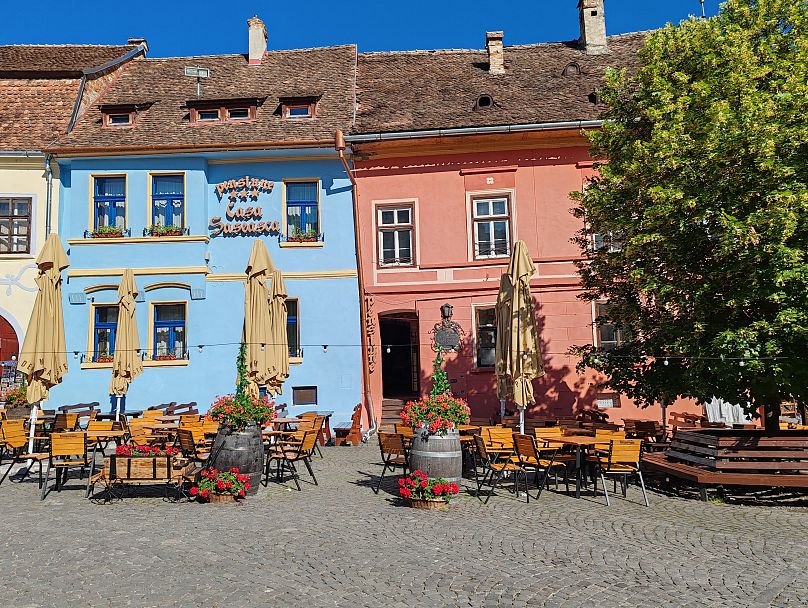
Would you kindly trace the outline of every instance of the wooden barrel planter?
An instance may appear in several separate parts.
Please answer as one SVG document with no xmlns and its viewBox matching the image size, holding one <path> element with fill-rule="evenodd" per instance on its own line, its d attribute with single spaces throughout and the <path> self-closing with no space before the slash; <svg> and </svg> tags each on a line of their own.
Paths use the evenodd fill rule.
<svg viewBox="0 0 808 608">
<path fill-rule="evenodd" d="M 248 475 L 251 488 L 245 492 L 249 495 L 257 494 L 263 471 L 263 448 L 261 430 L 257 425 L 249 425 L 243 430 L 236 430 L 223 424 L 216 436 L 211 453 L 211 466 L 219 470 L 228 470 L 234 467 L 238 468 L 240 473 Z"/>
<path fill-rule="evenodd" d="M 459 433 L 455 431 L 448 432 L 445 436 L 426 433 L 416 430 L 414 434 L 409 461 L 411 471 L 420 470 L 430 477 L 442 478 L 451 483 L 459 483 L 462 475 L 462 454 Z"/>
</svg>

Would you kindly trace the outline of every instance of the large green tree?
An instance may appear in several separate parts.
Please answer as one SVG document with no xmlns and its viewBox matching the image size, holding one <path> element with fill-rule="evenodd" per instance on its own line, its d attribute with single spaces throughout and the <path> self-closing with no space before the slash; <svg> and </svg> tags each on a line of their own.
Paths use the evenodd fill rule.
<svg viewBox="0 0 808 608">
<path fill-rule="evenodd" d="M 603 129 L 590 134 L 595 156 L 605 159 L 595 180 L 577 197 L 580 207 L 574 211 L 588 226 L 575 239 L 589 258 L 579 266 L 587 299 L 609 301 L 608 311 L 595 322 L 615 324 L 623 329 L 623 343 L 607 353 L 591 345 L 578 348 L 582 368 L 589 366 L 606 374 L 605 385 L 629 395 L 643 405 L 684 396 L 704 402 L 714 396 L 746 406 L 751 413 L 765 406 L 767 428 L 777 428 L 781 399 L 808 401 L 808 130 L 808 2 L 804 0 L 728 0 L 713 19 L 693 19 L 650 33 L 640 54 L 642 67 L 633 74 L 611 72 L 601 94 L 608 108 Z M 599 233 L 598 246 L 593 246 L 593 233 Z"/>
</svg>

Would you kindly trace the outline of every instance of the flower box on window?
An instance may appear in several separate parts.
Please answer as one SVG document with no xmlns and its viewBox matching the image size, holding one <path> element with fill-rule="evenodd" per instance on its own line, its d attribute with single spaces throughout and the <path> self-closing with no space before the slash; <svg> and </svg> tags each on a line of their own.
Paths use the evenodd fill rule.
<svg viewBox="0 0 808 608">
<path fill-rule="evenodd" d="M 145 236 L 160 237 L 168 237 L 181 236 L 186 232 L 183 228 L 172 226 L 149 226 L 145 232 Z"/>
<path fill-rule="evenodd" d="M 110 363 L 114 361 L 114 357 L 105 355 L 103 356 L 99 356 L 95 357 L 95 362 L 98 363 Z"/>
<path fill-rule="evenodd" d="M 91 234 L 92 238 L 122 238 L 124 235 L 124 231 L 122 228 L 112 227 L 101 227 L 94 230 Z"/>
<path fill-rule="evenodd" d="M 174 354 L 165 354 L 161 355 L 156 355 L 153 360 L 160 361 L 170 361 L 177 360 L 177 356 Z"/>
</svg>

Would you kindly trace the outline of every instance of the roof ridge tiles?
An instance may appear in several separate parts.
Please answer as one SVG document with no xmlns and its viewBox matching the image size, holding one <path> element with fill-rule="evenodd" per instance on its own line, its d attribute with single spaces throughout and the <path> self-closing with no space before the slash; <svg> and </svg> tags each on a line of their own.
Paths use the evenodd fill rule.
<svg viewBox="0 0 808 608">
<path fill-rule="evenodd" d="M 178 56 L 156 57 L 152 56 L 146 58 L 146 61 L 160 61 L 190 59 L 220 58 L 239 57 L 245 57 L 248 53 L 223 53 L 221 54 L 191 55 Z M 356 48 L 356 44 L 344 44 L 342 45 L 335 45 L 315 47 L 309 47 L 297 49 L 274 49 L 265 51 L 268 54 L 307 52 L 325 50 L 347 49 Z"/>
</svg>

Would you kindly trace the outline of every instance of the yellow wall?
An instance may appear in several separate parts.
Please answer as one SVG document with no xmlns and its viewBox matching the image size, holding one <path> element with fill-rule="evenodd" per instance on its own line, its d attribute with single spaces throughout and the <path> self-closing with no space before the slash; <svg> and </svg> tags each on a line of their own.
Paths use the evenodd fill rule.
<svg viewBox="0 0 808 608">
<path fill-rule="evenodd" d="M 19 341 L 22 347 L 23 334 L 30 318 L 36 293 L 36 275 L 35 260 L 45 241 L 46 187 L 44 157 L 0 156 L 0 196 L 16 195 L 33 197 L 33 229 L 31 254 L 0 254 L 0 314 L 10 322 L 17 332 Z M 58 203 L 59 187 L 57 162 L 51 161 L 53 171 L 52 202 L 52 216 L 51 227 L 53 232 L 57 232 Z"/>
</svg>

